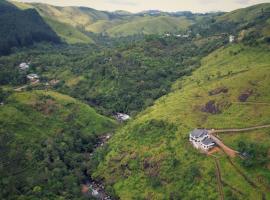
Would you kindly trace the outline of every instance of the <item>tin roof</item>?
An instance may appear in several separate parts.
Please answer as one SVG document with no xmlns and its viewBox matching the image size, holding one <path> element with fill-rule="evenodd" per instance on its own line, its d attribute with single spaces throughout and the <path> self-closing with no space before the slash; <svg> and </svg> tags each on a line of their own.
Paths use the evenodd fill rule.
<svg viewBox="0 0 270 200">
<path fill-rule="evenodd" d="M 204 136 L 208 134 L 208 131 L 205 129 L 195 129 L 191 132 L 191 136 L 197 138 L 203 137 Z"/>
</svg>

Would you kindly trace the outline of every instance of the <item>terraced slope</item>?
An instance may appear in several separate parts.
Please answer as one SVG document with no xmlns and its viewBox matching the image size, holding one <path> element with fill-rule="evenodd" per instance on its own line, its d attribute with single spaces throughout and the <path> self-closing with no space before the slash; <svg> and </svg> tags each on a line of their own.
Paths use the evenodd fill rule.
<svg viewBox="0 0 270 200">
<path fill-rule="evenodd" d="M 142 113 L 116 134 L 102 154 L 97 154 L 95 158 L 103 161 L 96 167 L 95 177 L 104 179 L 108 185 L 113 185 L 109 189 L 122 199 L 140 198 L 145 199 L 219 199 L 219 194 L 215 174 L 215 163 L 213 159 L 196 151 L 188 141 L 188 134 L 192 129 L 200 127 L 221 129 L 228 128 L 242 128 L 261 125 L 270 124 L 270 97 L 269 93 L 270 67 L 270 52 L 268 46 L 250 47 L 239 44 L 235 44 L 218 50 L 202 60 L 202 66 L 191 75 L 176 82 L 172 93 L 159 99 L 154 105 Z M 234 134 L 235 135 L 225 134 L 220 136 L 226 145 L 230 146 L 246 155 L 246 159 L 235 158 L 231 162 L 222 151 L 215 154 L 220 163 L 221 178 L 225 199 L 251 199 L 269 198 L 269 187 L 270 179 L 269 169 L 270 129 L 263 129 L 254 132 Z"/>
</svg>

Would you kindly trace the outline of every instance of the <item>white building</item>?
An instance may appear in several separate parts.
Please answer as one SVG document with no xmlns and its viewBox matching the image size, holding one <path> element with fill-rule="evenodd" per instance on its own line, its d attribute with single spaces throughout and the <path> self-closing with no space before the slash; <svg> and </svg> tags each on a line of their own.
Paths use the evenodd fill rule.
<svg viewBox="0 0 270 200">
<path fill-rule="evenodd" d="M 117 113 L 116 116 L 117 120 L 122 121 L 126 121 L 130 119 L 130 116 L 126 114 L 121 113 Z"/>
<path fill-rule="evenodd" d="M 214 147 L 216 145 L 214 141 L 210 136 L 208 132 L 208 130 L 204 129 L 196 129 L 192 131 L 189 136 L 189 140 L 193 145 L 196 149 L 200 149 L 204 151 L 207 151 Z"/>
<path fill-rule="evenodd" d="M 26 63 L 21 63 L 19 66 L 20 71 L 21 70 L 25 70 L 29 69 L 29 65 Z"/>
<path fill-rule="evenodd" d="M 229 42 L 232 43 L 235 41 L 235 36 L 231 35 L 229 37 Z"/>
</svg>

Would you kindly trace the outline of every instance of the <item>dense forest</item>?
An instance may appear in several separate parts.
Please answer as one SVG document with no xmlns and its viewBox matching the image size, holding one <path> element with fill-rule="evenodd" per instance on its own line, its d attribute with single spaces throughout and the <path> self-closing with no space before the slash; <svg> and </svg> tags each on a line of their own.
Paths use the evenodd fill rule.
<svg viewBox="0 0 270 200">
<path fill-rule="evenodd" d="M 41 91 L 19 93 L 6 93 L 0 91 L 1 97 L 6 106 L 0 106 L 0 175 L 1 173 L 0 184 L 1 190 L 0 195 L 0 199 L 55 199 L 59 198 L 70 199 L 83 199 L 80 190 L 80 186 L 89 176 L 88 166 L 90 165 L 90 159 L 89 155 L 93 150 L 99 136 L 114 129 L 115 125 L 114 121 L 110 119 L 97 114 L 92 108 L 76 100 L 64 95 L 58 93 Z"/>
<path fill-rule="evenodd" d="M 188 74 L 200 65 L 200 58 L 217 48 L 227 43 L 227 37 L 213 38 L 210 37 L 207 41 L 196 41 L 195 38 L 184 39 L 172 37 L 173 38 L 165 38 L 162 36 L 152 35 L 138 41 L 118 44 L 113 48 L 109 47 L 92 47 L 90 48 L 85 45 L 77 46 L 61 46 L 55 47 L 51 46 L 41 46 L 29 50 L 25 50 L 10 57 L 3 57 L 0 61 L 4 67 L 1 69 L 0 78 L 0 82 L 4 84 L 8 83 L 21 84 L 25 82 L 25 75 L 17 68 L 13 66 L 19 65 L 19 61 L 31 61 L 31 65 L 30 72 L 34 72 L 40 74 L 44 83 L 49 80 L 56 79 L 62 81 L 54 87 L 56 90 L 80 99 L 93 106 L 97 107 L 102 113 L 109 114 L 116 112 L 123 112 L 133 114 L 152 104 L 154 100 L 166 94 L 170 91 L 171 84 L 177 79 Z"/>
</svg>

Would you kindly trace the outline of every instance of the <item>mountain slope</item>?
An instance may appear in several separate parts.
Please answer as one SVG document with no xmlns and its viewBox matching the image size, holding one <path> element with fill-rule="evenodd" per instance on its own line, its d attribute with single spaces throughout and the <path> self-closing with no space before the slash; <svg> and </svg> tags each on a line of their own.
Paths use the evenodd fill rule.
<svg viewBox="0 0 270 200">
<path fill-rule="evenodd" d="M 166 32 L 172 32 L 172 33 L 180 31 L 186 31 L 187 29 L 194 21 L 188 19 L 184 17 L 159 16 L 154 17 L 150 16 L 146 16 L 144 17 L 136 18 L 130 22 L 124 23 L 113 27 L 107 30 L 107 33 L 112 36 L 124 36 L 140 34 L 163 34 Z"/>
<path fill-rule="evenodd" d="M 270 33 L 270 24 L 269 20 L 270 16 L 270 3 L 264 3 L 245 8 L 236 10 L 225 14 L 214 17 L 207 17 L 201 20 L 195 24 L 191 27 L 192 31 L 201 35 L 205 36 L 223 34 L 231 34 L 235 35 L 238 41 L 243 41 L 250 44 L 255 44 L 260 41 L 269 41 Z"/>
<path fill-rule="evenodd" d="M 0 38 L 0 54 L 5 54 L 9 53 L 11 48 L 14 47 L 28 46 L 33 44 L 35 42 L 39 42 L 44 41 L 58 43 L 61 41 L 56 34 L 52 30 L 43 20 L 35 10 L 31 9 L 23 11 L 18 9 L 11 4 L 5 1 L 0 1 L 0 21 L 1 25 Z"/>
<path fill-rule="evenodd" d="M 109 189 L 122 199 L 131 199 L 135 198 L 150 199 L 218 199 L 219 195 L 216 185 L 215 166 L 213 158 L 200 153 L 192 147 L 188 140 L 188 135 L 191 130 L 202 127 L 210 128 L 240 128 L 266 124 L 270 124 L 270 110 L 269 81 L 270 75 L 269 71 L 270 65 L 269 58 L 270 54 L 268 46 L 252 47 L 239 44 L 219 49 L 202 60 L 202 66 L 189 77 L 184 78 L 175 83 L 174 91 L 158 100 L 155 105 L 147 109 L 121 130 L 115 136 L 101 154 L 96 153 L 96 159 L 103 161 L 97 166 L 95 177 L 105 179 Z M 268 186 L 270 182 L 269 175 L 269 165 L 270 133 L 268 129 L 263 129 L 257 131 L 240 133 L 236 135 L 220 135 L 223 141 L 228 145 L 242 152 L 240 146 L 244 144 L 246 151 L 255 157 L 244 160 L 236 158 L 232 159 L 233 166 L 222 151 L 215 153 L 220 163 L 225 199 L 258 199 L 265 195 L 265 199 L 269 198 Z M 240 169 L 247 178 L 243 177 L 236 168 Z M 252 180 L 256 186 L 250 184 L 247 180 Z M 241 192 L 236 192 L 235 188 Z"/>
<path fill-rule="evenodd" d="M 59 198 L 72 199 L 81 199 L 80 186 L 87 173 L 86 164 L 89 164 L 89 154 L 92 151 L 98 136 L 112 130 L 115 126 L 114 121 L 98 114 L 90 107 L 68 96 L 54 92 L 38 91 L 16 93 L 10 92 L 3 96 L 4 105 L 0 105 L 0 175 L 1 199 L 55 199 Z M 4 91 L 0 91 L 1 97 L 3 92 Z"/>
</svg>

